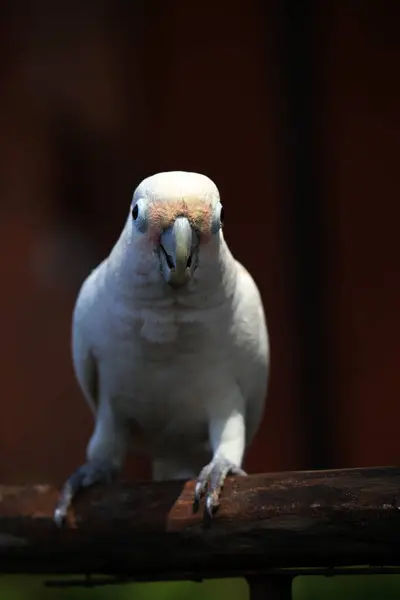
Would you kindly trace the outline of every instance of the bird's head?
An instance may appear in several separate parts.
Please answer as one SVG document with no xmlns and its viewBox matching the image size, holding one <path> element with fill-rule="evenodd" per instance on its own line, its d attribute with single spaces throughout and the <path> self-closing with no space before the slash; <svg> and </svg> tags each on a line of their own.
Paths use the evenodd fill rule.
<svg viewBox="0 0 400 600">
<path fill-rule="evenodd" d="M 218 242 L 223 221 L 223 211 L 217 187 L 207 176 L 196 173 L 177 171 L 156 174 L 143 180 L 134 192 L 130 211 L 131 231 L 131 238 L 136 247 L 150 248 L 157 258 L 163 278 L 171 287 L 178 288 L 184 286 L 192 277 L 199 263 L 200 247 L 213 245 L 213 240 Z"/>
</svg>

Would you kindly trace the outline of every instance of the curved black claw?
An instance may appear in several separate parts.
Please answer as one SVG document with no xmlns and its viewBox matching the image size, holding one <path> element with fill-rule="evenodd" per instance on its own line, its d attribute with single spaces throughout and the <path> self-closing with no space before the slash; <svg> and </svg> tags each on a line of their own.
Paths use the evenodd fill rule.
<svg viewBox="0 0 400 600">
<path fill-rule="evenodd" d="M 65 522 L 69 508 L 77 492 L 84 488 L 97 483 L 108 483 L 114 480 L 117 474 L 115 467 L 109 463 L 104 461 L 94 462 L 95 461 L 86 463 L 81 466 L 68 478 L 63 487 L 55 510 L 53 519 L 58 527 L 61 527 Z"/>
<path fill-rule="evenodd" d="M 211 518 L 219 506 L 219 500 L 224 482 L 228 475 L 234 475 L 245 476 L 246 472 L 232 462 L 220 457 L 212 460 L 209 464 L 204 467 L 200 473 L 195 487 L 194 500 L 194 505 L 197 506 L 201 498 L 206 494 L 206 511 Z"/>
</svg>

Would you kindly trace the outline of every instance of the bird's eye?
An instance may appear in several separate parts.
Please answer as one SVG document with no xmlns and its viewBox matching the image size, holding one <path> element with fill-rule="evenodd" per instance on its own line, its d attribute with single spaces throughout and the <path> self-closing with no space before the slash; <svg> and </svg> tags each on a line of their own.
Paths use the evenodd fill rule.
<svg viewBox="0 0 400 600">
<path fill-rule="evenodd" d="M 131 212 L 133 220 L 136 221 L 138 217 L 139 213 L 139 209 L 137 204 L 135 204 Z"/>
<path fill-rule="evenodd" d="M 213 234 L 215 234 L 222 228 L 224 220 L 224 210 L 222 204 L 218 202 L 214 210 L 214 214 L 213 214 L 211 230 Z"/>
</svg>

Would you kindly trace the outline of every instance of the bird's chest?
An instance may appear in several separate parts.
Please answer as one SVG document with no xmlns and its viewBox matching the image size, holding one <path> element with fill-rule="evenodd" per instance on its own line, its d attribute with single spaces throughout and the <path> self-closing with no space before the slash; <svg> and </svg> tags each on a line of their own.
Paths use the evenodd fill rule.
<svg viewBox="0 0 400 600">
<path fill-rule="evenodd" d="M 144 315 L 118 331 L 113 344 L 107 346 L 113 349 L 108 357 L 104 356 L 104 384 L 107 389 L 107 394 L 117 412 L 135 420 L 143 427 L 166 427 L 165 423 L 180 422 L 181 427 L 188 423 L 203 422 L 207 409 L 207 404 L 218 391 L 221 364 L 224 360 L 223 342 L 215 337 L 213 329 L 199 319 L 178 316 L 171 314 Z M 108 365 L 113 365 L 113 376 L 107 375 Z"/>
</svg>

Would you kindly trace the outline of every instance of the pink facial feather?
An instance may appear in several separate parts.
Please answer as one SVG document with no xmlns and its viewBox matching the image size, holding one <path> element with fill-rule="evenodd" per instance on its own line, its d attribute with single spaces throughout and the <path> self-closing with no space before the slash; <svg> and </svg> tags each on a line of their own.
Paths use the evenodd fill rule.
<svg viewBox="0 0 400 600">
<path fill-rule="evenodd" d="M 211 234 L 212 212 L 212 207 L 210 203 L 196 197 L 189 196 L 164 202 L 150 202 L 148 208 L 147 215 L 149 226 L 148 232 L 152 239 L 157 239 L 163 230 L 169 227 L 179 215 L 186 217 L 193 228 L 199 233 L 201 241 L 206 241 Z"/>
</svg>

